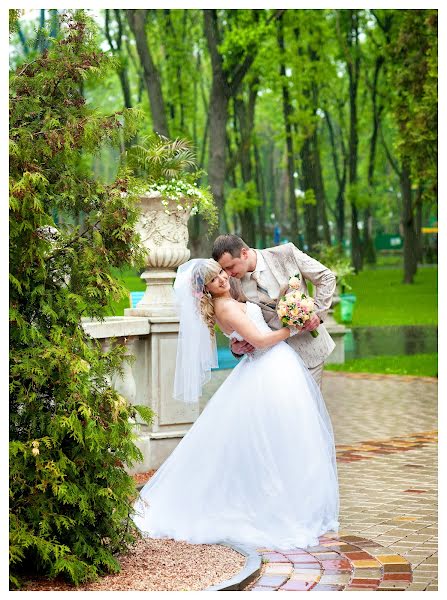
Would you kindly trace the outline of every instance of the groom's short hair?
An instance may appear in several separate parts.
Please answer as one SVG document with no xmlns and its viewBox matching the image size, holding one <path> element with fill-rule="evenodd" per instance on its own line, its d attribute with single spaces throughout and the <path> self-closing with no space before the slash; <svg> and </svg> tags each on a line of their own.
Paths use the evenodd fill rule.
<svg viewBox="0 0 447 600">
<path fill-rule="evenodd" d="M 239 236 L 232 234 L 224 234 L 219 236 L 218 236 L 214 242 L 212 252 L 212 256 L 215 261 L 217 261 L 221 258 L 224 253 L 230 253 L 232 257 L 240 257 L 242 248 L 250 249 L 249 247 Z"/>
</svg>

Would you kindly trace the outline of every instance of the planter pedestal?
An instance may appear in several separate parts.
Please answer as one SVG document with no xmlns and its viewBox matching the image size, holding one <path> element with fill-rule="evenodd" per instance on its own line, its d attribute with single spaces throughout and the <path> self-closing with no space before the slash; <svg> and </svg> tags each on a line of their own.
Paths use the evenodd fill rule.
<svg viewBox="0 0 447 600">
<path fill-rule="evenodd" d="M 199 415 L 199 405 L 175 401 L 172 397 L 175 369 L 179 323 L 172 290 L 177 267 L 189 259 L 187 224 L 190 212 L 187 208 L 179 211 L 177 201 L 166 199 L 167 205 L 161 203 L 162 198 L 159 193 L 141 196 L 142 214 L 137 228 L 147 252 L 146 268 L 141 277 L 146 283 L 146 292 L 135 308 L 124 310 L 126 316 L 147 317 L 150 327 L 150 334 L 145 340 L 145 367 L 141 372 L 145 377 L 145 381 L 140 383 L 144 389 L 144 403 L 156 413 L 151 427 L 140 425 L 137 444 L 144 455 L 143 463 L 138 466 L 139 471 L 158 468 L 171 453 Z"/>
</svg>

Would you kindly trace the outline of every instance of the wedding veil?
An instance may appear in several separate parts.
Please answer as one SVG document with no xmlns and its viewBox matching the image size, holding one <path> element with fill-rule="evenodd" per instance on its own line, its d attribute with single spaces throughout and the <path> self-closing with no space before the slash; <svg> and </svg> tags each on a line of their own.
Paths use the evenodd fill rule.
<svg viewBox="0 0 447 600">
<path fill-rule="evenodd" d="M 215 336 L 212 336 L 200 313 L 200 301 L 204 291 L 205 277 L 212 259 L 193 259 L 179 266 L 173 288 L 180 319 L 173 395 L 174 399 L 189 403 L 197 402 L 201 395 L 203 385 L 209 381 L 211 376 L 211 369 L 218 367 L 217 348 Z"/>
</svg>

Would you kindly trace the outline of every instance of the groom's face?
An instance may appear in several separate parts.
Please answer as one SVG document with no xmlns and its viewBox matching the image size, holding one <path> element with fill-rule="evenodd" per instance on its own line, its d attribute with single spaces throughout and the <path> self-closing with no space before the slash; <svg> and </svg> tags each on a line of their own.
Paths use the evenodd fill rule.
<svg viewBox="0 0 447 600">
<path fill-rule="evenodd" d="M 233 257 L 229 252 L 225 252 L 218 261 L 221 266 L 226 272 L 229 276 L 234 277 L 240 279 L 247 273 L 248 269 L 249 258 L 248 251 L 245 247 L 241 249 L 240 257 Z"/>
</svg>

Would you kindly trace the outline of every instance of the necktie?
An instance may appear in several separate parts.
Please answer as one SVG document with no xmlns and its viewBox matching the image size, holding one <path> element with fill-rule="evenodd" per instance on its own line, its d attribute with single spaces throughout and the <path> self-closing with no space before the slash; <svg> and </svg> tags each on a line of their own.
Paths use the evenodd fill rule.
<svg viewBox="0 0 447 600">
<path fill-rule="evenodd" d="M 269 295 L 268 290 L 260 285 L 259 281 L 259 277 L 258 273 L 254 272 L 253 272 L 251 277 L 255 282 L 257 286 L 257 290 L 259 299 L 259 301 L 269 306 L 274 308 L 275 307 L 275 303 Z"/>
</svg>

